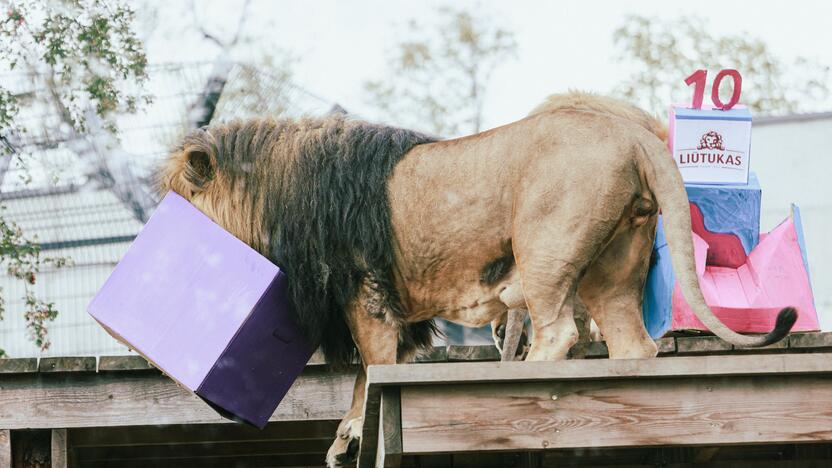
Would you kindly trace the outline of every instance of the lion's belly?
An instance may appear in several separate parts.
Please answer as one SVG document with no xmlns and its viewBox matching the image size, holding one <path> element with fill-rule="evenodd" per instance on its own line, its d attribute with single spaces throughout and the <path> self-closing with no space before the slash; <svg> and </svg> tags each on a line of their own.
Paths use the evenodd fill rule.
<svg viewBox="0 0 832 468">
<path fill-rule="evenodd" d="M 498 292 L 482 291 L 475 297 L 471 294 L 461 294 L 453 288 L 443 288 L 434 290 L 433 294 L 426 295 L 411 303 L 410 312 L 407 317 L 408 322 L 417 322 L 439 317 L 461 325 L 472 327 L 484 326 L 505 312 L 507 308 L 500 300 Z M 476 285 L 472 285 L 471 289 L 479 289 Z"/>
<path fill-rule="evenodd" d="M 408 300 L 408 322 L 416 322 L 439 317 L 465 326 L 478 327 L 486 325 L 506 312 L 508 307 L 501 298 L 501 293 L 512 286 L 519 287 L 519 276 L 516 271 L 512 271 L 499 282 L 489 285 L 470 279 L 466 281 L 465 278 L 471 278 L 470 272 L 459 271 L 441 275 L 444 281 L 437 281 L 430 279 L 411 281 L 405 284 Z"/>
<path fill-rule="evenodd" d="M 498 297 L 494 297 L 483 303 L 470 308 L 463 308 L 444 312 L 438 316 L 451 322 L 470 327 L 480 327 L 488 324 L 493 320 L 506 312 L 506 306 L 500 301 Z"/>
</svg>

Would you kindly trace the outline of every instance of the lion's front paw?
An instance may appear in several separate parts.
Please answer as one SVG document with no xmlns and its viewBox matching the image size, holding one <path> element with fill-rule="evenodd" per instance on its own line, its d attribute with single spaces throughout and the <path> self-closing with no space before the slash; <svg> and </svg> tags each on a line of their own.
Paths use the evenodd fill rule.
<svg viewBox="0 0 832 468">
<path fill-rule="evenodd" d="M 337 432 L 336 438 L 328 451 L 326 459 L 327 466 L 331 468 L 337 467 L 341 467 L 355 464 L 356 458 L 358 453 L 363 423 L 363 417 L 358 417 L 342 423 Z"/>
</svg>

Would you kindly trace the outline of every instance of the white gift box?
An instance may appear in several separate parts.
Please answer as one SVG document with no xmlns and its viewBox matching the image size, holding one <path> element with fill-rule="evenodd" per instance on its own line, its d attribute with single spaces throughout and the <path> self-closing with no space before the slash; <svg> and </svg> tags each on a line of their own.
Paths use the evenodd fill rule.
<svg viewBox="0 0 832 468">
<path fill-rule="evenodd" d="M 750 162 L 750 149 L 752 116 L 747 108 L 739 106 L 727 111 L 715 109 L 691 109 L 684 106 L 676 105 L 670 108 L 669 127 L 669 145 L 674 159 L 685 182 L 703 184 L 747 184 Z"/>
</svg>

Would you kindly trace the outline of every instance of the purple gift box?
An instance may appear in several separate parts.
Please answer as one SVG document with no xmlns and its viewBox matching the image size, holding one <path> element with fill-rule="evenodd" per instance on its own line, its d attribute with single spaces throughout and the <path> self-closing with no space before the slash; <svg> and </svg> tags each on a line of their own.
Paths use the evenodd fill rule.
<svg viewBox="0 0 832 468">
<path fill-rule="evenodd" d="M 277 266 L 223 229 L 178 194 L 170 192 L 166 196 L 89 306 L 88 311 L 110 334 L 141 354 L 170 377 L 199 396 L 225 417 L 263 428 L 313 353 L 314 347 L 306 341 L 294 321 L 286 294 L 287 279 Z"/>
</svg>

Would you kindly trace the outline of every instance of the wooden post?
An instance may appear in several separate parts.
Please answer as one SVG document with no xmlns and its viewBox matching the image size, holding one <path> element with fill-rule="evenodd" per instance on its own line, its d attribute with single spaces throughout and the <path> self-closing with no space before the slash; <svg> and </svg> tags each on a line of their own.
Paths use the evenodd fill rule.
<svg viewBox="0 0 832 468">
<path fill-rule="evenodd" d="M 10 431 L 7 429 L 0 429 L 0 468 L 11 468 L 11 442 Z"/>
<path fill-rule="evenodd" d="M 51 463 L 50 454 L 50 431 L 46 430 L 18 430 L 12 432 L 10 438 L 12 442 L 12 466 L 16 468 L 49 468 Z"/>
<path fill-rule="evenodd" d="M 382 389 L 381 400 L 379 428 L 379 449 L 377 452 L 376 466 L 380 468 L 385 467 L 397 468 L 401 465 L 402 447 L 401 418 L 400 391 L 399 387 L 390 386 Z"/>
<path fill-rule="evenodd" d="M 52 468 L 67 468 L 68 463 L 67 448 L 67 429 L 53 429 L 51 432 L 51 454 Z"/>
<path fill-rule="evenodd" d="M 519 468 L 539 468 L 542 466 L 543 458 L 541 452 L 526 452 L 520 454 Z"/>
</svg>

